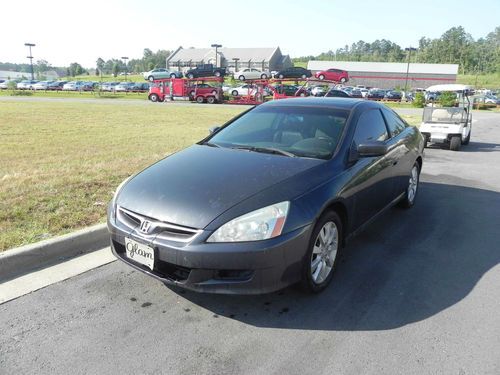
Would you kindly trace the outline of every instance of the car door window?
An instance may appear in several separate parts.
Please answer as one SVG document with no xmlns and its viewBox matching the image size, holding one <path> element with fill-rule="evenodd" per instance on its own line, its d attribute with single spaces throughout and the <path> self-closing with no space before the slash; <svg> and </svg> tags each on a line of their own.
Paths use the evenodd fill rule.
<svg viewBox="0 0 500 375">
<path fill-rule="evenodd" d="M 393 112 L 389 110 L 383 109 L 383 113 L 387 123 L 390 132 L 392 137 L 396 136 L 402 132 L 406 127 L 406 125 L 404 121 L 398 116 Z"/>
<path fill-rule="evenodd" d="M 369 109 L 362 113 L 359 118 L 357 124 L 355 134 L 353 140 L 356 146 L 367 142 L 376 141 L 384 141 L 388 139 L 388 134 L 384 119 L 379 109 Z"/>
</svg>

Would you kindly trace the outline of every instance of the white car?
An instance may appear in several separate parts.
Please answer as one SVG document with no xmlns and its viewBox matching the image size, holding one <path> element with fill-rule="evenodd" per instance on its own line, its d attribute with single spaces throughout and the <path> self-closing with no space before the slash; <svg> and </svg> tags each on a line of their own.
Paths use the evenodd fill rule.
<svg viewBox="0 0 500 375">
<path fill-rule="evenodd" d="M 72 81 L 63 85 L 62 91 L 77 91 L 83 89 L 84 83 L 85 82 L 79 81 Z"/>
<path fill-rule="evenodd" d="M 40 81 L 33 85 L 32 88 L 35 90 L 47 90 L 50 83 L 51 85 L 52 81 Z"/>
<path fill-rule="evenodd" d="M 238 71 L 233 74 L 234 78 L 242 81 L 250 79 L 266 79 L 270 77 L 271 77 L 271 75 L 269 71 L 263 71 L 258 69 L 252 68 L 246 68 Z"/>
<path fill-rule="evenodd" d="M 35 84 L 39 81 L 33 80 L 26 80 L 19 82 L 17 85 L 17 89 L 25 90 L 26 89 L 32 89 L 34 84 Z"/>
<path fill-rule="evenodd" d="M 177 71 L 170 71 L 164 68 L 159 68 L 146 72 L 144 72 L 143 75 L 144 79 L 149 81 L 152 82 L 157 79 L 179 78 L 182 78 L 183 74 L 181 72 Z"/>
<path fill-rule="evenodd" d="M 369 90 L 365 88 L 362 88 L 358 90 L 361 91 L 362 97 L 365 98 L 368 94 Z"/>
<path fill-rule="evenodd" d="M 5 81 L 0 83 L 0 89 L 7 89 L 9 84 L 10 81 L 11 83 L 11 80 L 5 80 Z"/>
<path fill-rule="evenodd" d="M 247 84 L 236 87 L 229 87 L 227 91 L 225 92 L 227 92 L 234 96 L 242 96 L 253 95 L 255 94 L 257 90 L 256 86 L 248 84 Z"/>
</svg>

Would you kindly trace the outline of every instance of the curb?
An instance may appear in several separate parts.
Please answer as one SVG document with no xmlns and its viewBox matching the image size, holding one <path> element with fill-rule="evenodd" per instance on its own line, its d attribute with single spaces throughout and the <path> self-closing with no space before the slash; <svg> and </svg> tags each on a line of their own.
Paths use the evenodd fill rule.
<svg viewBox="0 0 500 375">
<path fill-rule="evenodd" d="M 103 248 L 109 245 L 109 236 L 106 224 L 99 224 L 78 231 L 36 243 L 16 248 L 0 253 L 0 282 L 6 281 L 44 267 L 58 263 L 67 259 Z"/>
</svg>

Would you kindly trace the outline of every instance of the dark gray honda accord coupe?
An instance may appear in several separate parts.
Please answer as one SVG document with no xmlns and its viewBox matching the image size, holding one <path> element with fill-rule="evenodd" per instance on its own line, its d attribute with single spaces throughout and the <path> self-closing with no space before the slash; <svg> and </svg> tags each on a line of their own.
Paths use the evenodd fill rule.
<svg viewBox="0 0 500 375">
<path fill-rule="evenodd" d="M 423 138 L 417 129 L 409 125 L 389 108 L 375 102 L 342 98 L 299 98 L 273 101 L 250 109 L 219 128 L 214 128 L 207 138 L 156 163 L 123 182 L 118 188 L 108 210 L 108 225 L 113 253 L 129 265 L 168 284 L 203 292 L 252 294 L 271 292 L 299 282 L 310 292 L 319 292 L 329 284 L 336 269 L 340 252 L 348 239 L 383 211 L 395 204 L 409 208 L 415 203 L 423 159 Z"/>
</svg>

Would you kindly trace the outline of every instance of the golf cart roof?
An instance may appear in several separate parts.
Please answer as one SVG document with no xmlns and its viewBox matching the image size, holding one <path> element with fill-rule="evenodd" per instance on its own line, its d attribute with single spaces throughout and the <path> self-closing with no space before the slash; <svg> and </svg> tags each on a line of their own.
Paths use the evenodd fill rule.
<svg viewBox="0 0 500 375">
<path fill-rule="evenodd" d="M 464 92 L 472 91 L 473 87 L 469 85 L 457 84 L 442 84 L 438 85 L 435 85 L 431 86 L 426 89 L 427 92 Z"/>
</svg>

